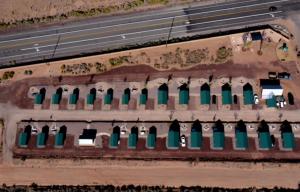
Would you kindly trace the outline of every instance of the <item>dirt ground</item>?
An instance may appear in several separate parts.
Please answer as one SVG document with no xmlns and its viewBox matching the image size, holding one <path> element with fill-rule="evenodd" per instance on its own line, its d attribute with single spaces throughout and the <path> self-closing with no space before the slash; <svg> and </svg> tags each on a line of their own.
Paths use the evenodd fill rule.
<svg viewBox="0 0 300 192">
<path fill-rule="evenodd" d="M 121 0 L 123 1 L 115 0 L 53 0 L 49 1 L 39 0 L 21 0 L 23 1 L 15 0 L 2 0 L 0 10 L 1 14 L 0 15 L 0 22 L 13 22 L 19 20 L 38 17 L 39 18 L 49 16 L 59 15 L 63 13 L 71 12 L 73 10 L 87 10 L 93 8 L 104 6 L 115 5 L 119 5 L 122 3 L 131 2 L 134 0 Z"/>
<path fill-rule="evenodd" d="M 72 11 L 82 10 L 83 11 L 89 10 L 95 8 L 114 6 L 120 6 L 132 2 L 137 2 L 137 0 L 53 0 L 49 1 L 41 0 L 2 0 L 0 8 L 0 24 L 1 22 L 5 23 L 19 21 L 25 19 L 36 18 L 40 18 L 49 16 L 53 16 L 70 13 Z M 150 9 L 162 7 L 168 5 L 171 5 L 183 3 L 192 2 L 192 0 L 169 0 L 167 4 L 165 5 L 163 0 L 162 3 L 154 3 L 150 4 L 145 0 L 143 5 L 133 9 L 127 10 L 121 9 L 117 12 L 131 11 L 142 10 L 152 8 Z M 213 0 L 201 0 L 200 3 L 204 4 L 219 2 L 226 0 L 211 1 Z M 113 12 L 109 14 L 115 14 Z"/>
<path fill-rule="evenodd" d="M 293 188 L 297 188 L 300 176 L 299 164 L 246 163 L 214 162 L 200 162 L 196 163 L 188 162 L 164 161 L 119 161 L 115 160 L 107 161 L 83 160 L 29 160 L 31 161 L 19 162 L 19 165 L 13 167 L 7 166 L 0 166 L 0 181 L 9 185 L 18 184 L 30 184 L 34 182 L 41 185 L 54 184 L 78 185 L 91 184 L 106 184 L 121 185 L 125 184 L 148 185 L 157 185 L 178 186 L 182 185 L 191 186 L 195 185 L 208 186 L 215 186 L 235 188 L 250 187 L 266 187 L 270 188 L 278 186 Z"/>
</svg>

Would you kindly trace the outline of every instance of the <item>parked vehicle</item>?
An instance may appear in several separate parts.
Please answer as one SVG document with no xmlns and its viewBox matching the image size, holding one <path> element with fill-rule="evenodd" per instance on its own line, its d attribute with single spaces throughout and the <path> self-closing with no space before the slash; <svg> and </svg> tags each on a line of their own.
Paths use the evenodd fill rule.
<svg viewBox="0 0 300 192">
<path fill-rule="evenodd" d="M 284 97 L 282 96 L 278 96 L 280 97 L 276 97 L 276 104 L 278 108 L 282 108 L 286 105 L 286 101 Z"/>
<path fill-rule="evenodd" d="M 259 103 L 258 95 L 256 94 L 254 94 L 254 103 L 257 104 Z"/>
<path fill-rule="evenodd" d="M 279 72 L 277 77 L 280 79 L 289 79 L 290 81 L 291 77 L 290 73 L 285 72 L 281 72 L 280 74 Z"/>
<path fill-rule="evenodd" d="M 31 126 L 31 133 L 33 134 L 37 134 L 38 131 L 36 126 Z"/>
<path fill-rule="evenodd" d="M 121 135 L 125 135 L 126 134 L 126 130 L 124 129 L 121 130 Z"/>
<path fill-rule="evenodd" d="M 180 137 L 180 141 L 181 147 L 186 147 L 186 140 L 185 135 L 183 135 Z"/>
<path fill-rule="evenodd" d="M 269 72 L 268 76 L 270 80 L 271 79 L 277 79 L 277 73 L 275 72 Z"/>
</svg>

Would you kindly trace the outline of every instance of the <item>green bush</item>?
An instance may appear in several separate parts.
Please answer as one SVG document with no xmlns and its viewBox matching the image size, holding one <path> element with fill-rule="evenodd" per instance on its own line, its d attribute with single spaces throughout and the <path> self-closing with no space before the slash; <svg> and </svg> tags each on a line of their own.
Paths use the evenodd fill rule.
<svg viewBox="0 0 300 192">
<path fill-rule="evenodd" d="M 117 66 L 123 64 L 125 62 L 129 62 L 128 57 L 129 56 L 119 56 L 121 57 L 111 58 L 109 59 L 109 63 L 113 66 Z"/>
</svg>

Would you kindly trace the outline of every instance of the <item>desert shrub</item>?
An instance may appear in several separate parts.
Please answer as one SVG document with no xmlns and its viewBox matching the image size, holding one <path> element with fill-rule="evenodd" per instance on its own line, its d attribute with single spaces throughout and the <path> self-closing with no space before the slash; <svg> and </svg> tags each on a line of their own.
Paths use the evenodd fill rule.
<svg viewBox="0 0 300 192">
<path fill-rule="evenodd" d="M 215 62 L 218 63 L 225 62 L 228 58 L 232 56 L 232 50 L 231 48 L 221 47 L 217 50 Z"/>
<path fill-rule="evenodd" d="M 155 4 L 166 4 L 170 1 L 168 0 L 147 0 L 148 4 L 152 5 Z"/>
<path fill-rule="evenodd" d="M 129 56 L 120 56 L 115 58 L 111 58 L 110 57 L 109 62 L 112 66 L 117 66 L 123 64 L 125 62 L 129 63 Z"/>
<path fill-rule="evenodd" d="M 7 71 L 3 73 L 2 79 L 5 80 L 13 78 L 15 73 L 14 71 Z"/>
</svg>

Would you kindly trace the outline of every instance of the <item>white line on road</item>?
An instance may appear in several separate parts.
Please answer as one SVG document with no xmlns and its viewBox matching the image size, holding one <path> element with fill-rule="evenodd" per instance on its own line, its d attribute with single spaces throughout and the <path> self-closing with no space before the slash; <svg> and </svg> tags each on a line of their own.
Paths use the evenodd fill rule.
<svg viewBox="0 0 300 192">
<path fill-rule="evenodd" d="M 211 23 L 215 23 L 217 22 L 233 20 L 246 18 L 260 16 L 267 15 L 271 15 L 268 13 L 262 13 L 260 14 L 250 15 L 238 17 L 222 19 L 210 21 L 203 22 L 190 25 L 190 26 L 195 25 L 199 25 Z M 59 43 L 58 46 L 71 44 L 78 43 L 82 42 L 99 40 L 107 38 L 117 37 L 121 36 L 119 34 L 118 35 L 114 35 L 102 37 L 97 38 L 85 39 L 76 41 L 72 41 L 63 43 Z M 170 28 L 171 27 L 167 27 L 165 28 L 153 29 L 151 30 L 141 31 L 129 33 L 122 34 L 125 36 L 134 35 L 142 33 L 150 32 L 154 32 L 162 30 L 169 30 Z M 56 46 L 56 44 L 49 44 L 51 45 L 39 46 L 39 48 L 44 48 L 49 47 Z M 185 26 L 186 28 L 186 25 L 180 26 L 174 26 L 173 29 L 178 28 Z M 25 49 L 20 49 L 24 51 L 26 50 L 35 49 L 33 48 L 23 48 Z M 273 14 L 280 13 L 283 11 L 276 11 L 278 12 L 273 12 Z"/>
<path fill-rule="evenodd" d="M 76 26 L 68 26 L 62 27 L 55 29 L 48 29 L 44 30 L 34 31 L 34 33 L 44 32 L 56 30 L 70 29 L 71 28 L 80 27 L 102 23 L 112 22 L 128 20 L 133 19 L 146 17 L 153 16 L 153 13 L 149 14 L 145 14 L 145 15 L 129 17 L 117 19 L 111 19 L 107 21 L 101 21 L 93 22 L 85 24 L 81 24 Z M 188 8 L 191 10 L 199 10 L 204 9 L 217 7 L 224 6 L 233 5 L 257 1 L 259 0 L 246 0 L 248 1 L 243 1 L 233 2 L 221 4 L 204 6 L 199 6 L 196 8 Z M 175 10 L 167 12 L 163 12 L 163 13 L 155 11 L 156 12 L 154 12 L 156 16 L 159 15 L 163 15 L 173 13 L 182 12 L 182 11 L 181 7 L 179 10 Z M 14 34 L 12 35 L 7 35 L 6 37 L 14 36 L 20 34 Z M 289 0 L 283 0 L 279 2 L 282 2 L 287 1 Z M 274 2 L 273 0 L 272 2 L 268 2 L 270 3 L 274 3 Z M 277 2 L 279 1 L 274 1 Z"/>
<path fill-rule="evenodd" d="M 97 27 L 85 29 L 78 30 L 66 32 L 51 34 L 38 36 L 22 38 L 18 39 L 9 40 L 5 41 L 1 41 L 0 44 L 3 43 L 5 43 L 19 41 L 31 39 L 33 39 L 45 37 L 55 36 L 69 34 L 76 33 L 80 32 L 93 30 L 98 29 L 103 29 L 107 28 L 116 27 L 132 24 L 136 24 L 155 21 L 159 21 L 168 19 L 179 18 L 183 17 L 199 15 L 215 12 L 230 10 L 241 8 L 253 7 L 254 6 L 267 4 L 280 2 L 289 1 L 287 0 L 276 0 L 278 1 L 260 3 L 243 6 L 226 8 L 224 9 L 215 10 L 203 12 L 192 14 L 187 15 L 173 16 L 155 19 L 148 20 L 142 21 L 138 21 L 126 23 L 118 24 L 114 25 L 110 25 L 101 27 Z"/>
<path fill-rule="evenodd" d="M 97 45 L 101 44 L 102 46 L 96 48 L 104 47 L 103 45 L 115 43 L 125 41 L 129 41 L 137 38 L 135 37 L 132 38 L 126 38 L 124 41 L 123 39 L 111 41 L 105 42 L 96 43 L 83 45 L 71 46 L 73 47 L 59 48 L 58 47 L 57 52 L 61 53 L 65 52 L 69 52 L 70 50 L 75 48 L 89 46 L 93 45 Z M 16 57 L 22 56 L 35 55 L 37 54 L 35 53 L 30 53 L 26 54 L 16 55 L 12 56 L 2 57 L 4 59 Z M 169 33 L 159 33 L 161 34 L 156 34 L 144 36 L 140 36 L 139 38 L 144 38 L 148 37 L 162 35 L 167 34 Z M 41 51 L 39 52 L 40 54 L 51 53 L 54 51 L 52 50 L 44 50 L 46 51 Z M 174 34 L 185 32 L 185 30 L 181 30 L 183 31 L 178 31 L 171 33 Z M 222 24 L 224 25 L 219 25 L 219 27 L 225 27 L 229 25 L 227 24 Z M 245 24 L 244 20 L 243 22 L 232 23 L 235 24 Z M 260 20 L 255 20 L 258 21 L 264 21 L 269 18 L 264 18 Z M 208 29 L 212 27 L 202 27 L 204 28 L 200 28 L 200 30 L 203 29 Z M 60 51 L 62 50 L 68 50 L 66 51 Z M 124 42 L 123 44 L 125 44 Z"/>
</svg>

